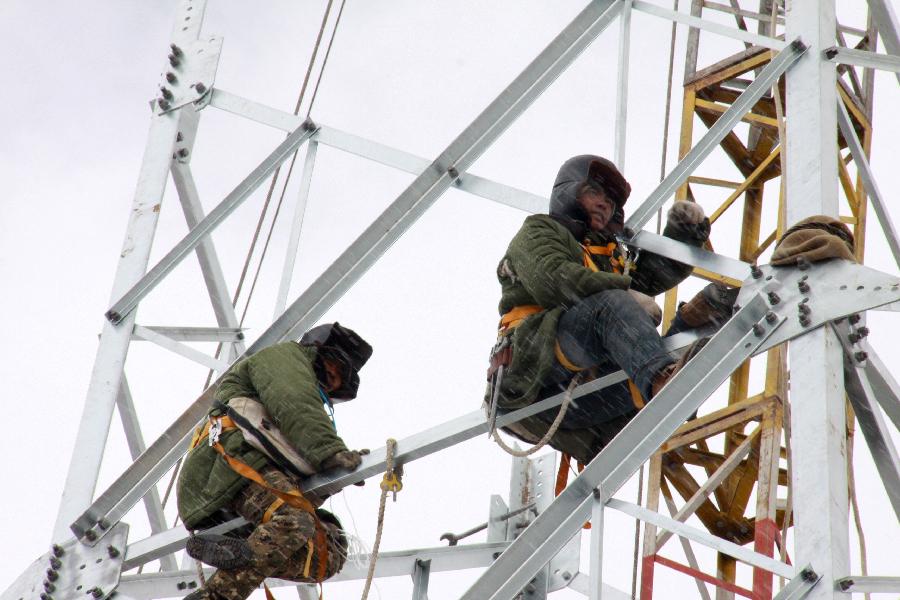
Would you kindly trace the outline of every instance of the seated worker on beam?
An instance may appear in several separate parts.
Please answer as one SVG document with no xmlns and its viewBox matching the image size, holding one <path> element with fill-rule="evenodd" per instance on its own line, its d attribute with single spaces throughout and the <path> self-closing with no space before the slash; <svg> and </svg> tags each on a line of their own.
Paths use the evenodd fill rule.
<svg viewBox="0 0 900 600">
<path fill-rule="evenodd" d="M 567 160 L 560 169 L 551 194 L 549 214 L 529 215 L 511 242 L 496 271 L 501 287 L 499 339 L 489 368 L 489 410 L 514 410 L 566 390 L 578 373 L 596 378 L 622 369 L 630 379 L 572 401 L 549 444 L 583 463 L 589 462 L 702 345 L 697 344 L 677 362 L 666 353 L 656 327 L 661 322 L 661 312 L 652 297 L 674 287 L 689 275 L 692 267 L 645 251 L 632 264 L 615 239 L 624 229 L 624 207 L 631 187 L 612 162 L 594 155 L 580 155 Z M 664 236 L 698 247 L 708 239 L 711 227 L 701 207 L 693 202 L 677 202 L 669 211 Z M 558 412 L 556 408 L 507 426 L 504 430 L 529 443 L 537 443 L 548 431 Z M 686 320 L 679 313 L 678 323 L 712 321 L 712 314 L 692 314 Z M 702 295 L 688 303 L 702 313 L 713 311 Z M 722 309 L 730 316 L 732 299 Z"/>
<path fill-rule="evenodd" d="M 359 382 L 358 372 L 372 354 L 372 347 L 353 331 L 336 323 L 314 327 L 298 341 L 273 345 L 233 365 L 220 382 L 208 423 L 196 434 L 178 480 L 178 512 L 188 531 L 203 530 L 241 515 L 249 524 L 227 535 L 193 534 L 187 544 L 188 555 L 219 569 L 197 590 L 186 596 L 190 600 L 245 600 L 268 576 L 306 583 L 319 583 L 341 571 L 346 558 L 347 540 L 336 517 L 318 506 L 322 501 L 302 496 L 299 478 L 334 467 L 355 470 L 368 450 L 350 451 L 337 433 L 331 404 L 356 398 Z"/>
</svg>

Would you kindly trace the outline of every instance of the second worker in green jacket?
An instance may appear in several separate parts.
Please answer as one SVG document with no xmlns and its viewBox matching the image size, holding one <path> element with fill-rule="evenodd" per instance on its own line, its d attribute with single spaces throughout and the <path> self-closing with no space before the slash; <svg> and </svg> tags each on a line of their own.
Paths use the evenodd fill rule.
<svg viewBox="0 0 900 600">
<path fill-rule="evenodd" d="M 691 272 L 690 266 L 644 251 L 632 265 L 615 239 L 623 231 L 625 202 L 630 194 L 630 185 L 611 162 L 593 154 L 573 157 L 561 166 L 553 187 L 549 214 L 529 215 L 511 242 L 496 271 L 502 290 L 500 304 L 500 341 L 506 338 L 510 349 L 503 358 L 493 357 L 491 374 L 496 384 L 496 367 L 505 364 L 495 398 L 500 411 L 520 408 L 565 390 L 577 373 L 586 372 L 594 378 L 622 369 L 631 379 L 579 398 L 570 405 L 550 445 L 587 463 L 667 381 L 676 369 L 676 361 L 667 354 L 656 328 L 662 316 L 652 297 L 680 284 Z M 701 207 L 693 202 L 677 202 L 669 212 L 664 236 L 698 247 L 709 238 L 710 224 Z M 533 444 L 547 432 L 558 411 L 550 410 L 506 427 L 506 431 Z"/>
</svg>

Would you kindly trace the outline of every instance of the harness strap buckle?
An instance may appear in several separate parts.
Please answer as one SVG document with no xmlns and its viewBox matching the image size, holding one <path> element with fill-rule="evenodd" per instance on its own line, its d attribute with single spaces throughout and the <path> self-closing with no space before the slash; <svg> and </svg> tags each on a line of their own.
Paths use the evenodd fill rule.
<svg viewBox="0 0 900 600">
<path fill-rule="evenodd" d="M 221 420 L 215 417 L 210 417 L 209 422 L 208 443 L 210 447 L 215 446 L 219 441 L 223 428 Z"/>
</svg>

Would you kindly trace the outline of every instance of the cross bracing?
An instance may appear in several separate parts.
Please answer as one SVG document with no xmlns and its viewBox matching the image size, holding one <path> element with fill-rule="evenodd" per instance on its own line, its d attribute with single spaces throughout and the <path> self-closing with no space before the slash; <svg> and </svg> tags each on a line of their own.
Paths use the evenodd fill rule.
<svg viewBox="0 0 900 600">
<path fill-rule="evenodd" d="M 464 184 L 465 186 L 466 181 L 464 181 L 468 178 L 464 175 L 468 175 L 465 172 L 465 170 L 462 171 L 463 176 L 461 178 L 462 181 L 460 182 L 460 186 L 461 188 Z M 425 159 L 425 164 L 429 163 L 428 162 L 428 159 Z M 483 188 L 486 186 L 482 185 L 482 189 Z M 514 195 L 516 194 L 510 194 L 510 196 Z M 182 170 L 184 169 L 180 169 L 178 170 Z M 152 211 L 152 207 L 150 207 L 151 209 Z M 143 339 L 147 339 L 146 337 Z M 705 257 L 708 258 L 710 257 Z M 718 259 L 721 260 L 723 259 Z"/>
</svg>

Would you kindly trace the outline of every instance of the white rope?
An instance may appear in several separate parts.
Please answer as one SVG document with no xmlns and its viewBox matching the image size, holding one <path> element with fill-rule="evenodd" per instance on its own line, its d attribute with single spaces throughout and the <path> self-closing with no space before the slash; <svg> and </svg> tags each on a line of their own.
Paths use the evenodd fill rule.
<svg viewBox="0 0 900 600">
<path fill-rule="evenodd" d="M 580 374 L 574 377 L 567 388 L 558 413 L 547 432 L 538 443 L 528 450 L 518 450 L 507 445 L 500 437 L 497 429 L 493 433 L 493 439 L 501 448 L 509 454 L 515 457 L 521 458 L 529 456 L 547 445 L 558 429 L 567 411 L 569 404 L 571 403 L 573 390 L 579 383 L 581 379 Z"/>
<path fill-rule="evenodd" d="M 386 500 L 389 489 L 388 485 L 382 485 L 379 506 L 376 533 L 374 541 L 365 584 L 361 598 L 361 600 L 366 600 L 373 580 L 383 528 Z M 389 438 L 386 443 L 386 465 L 385 480 L 394 474 L 394 454 L 396 446 L 396 440 Z"/>
</svg>

